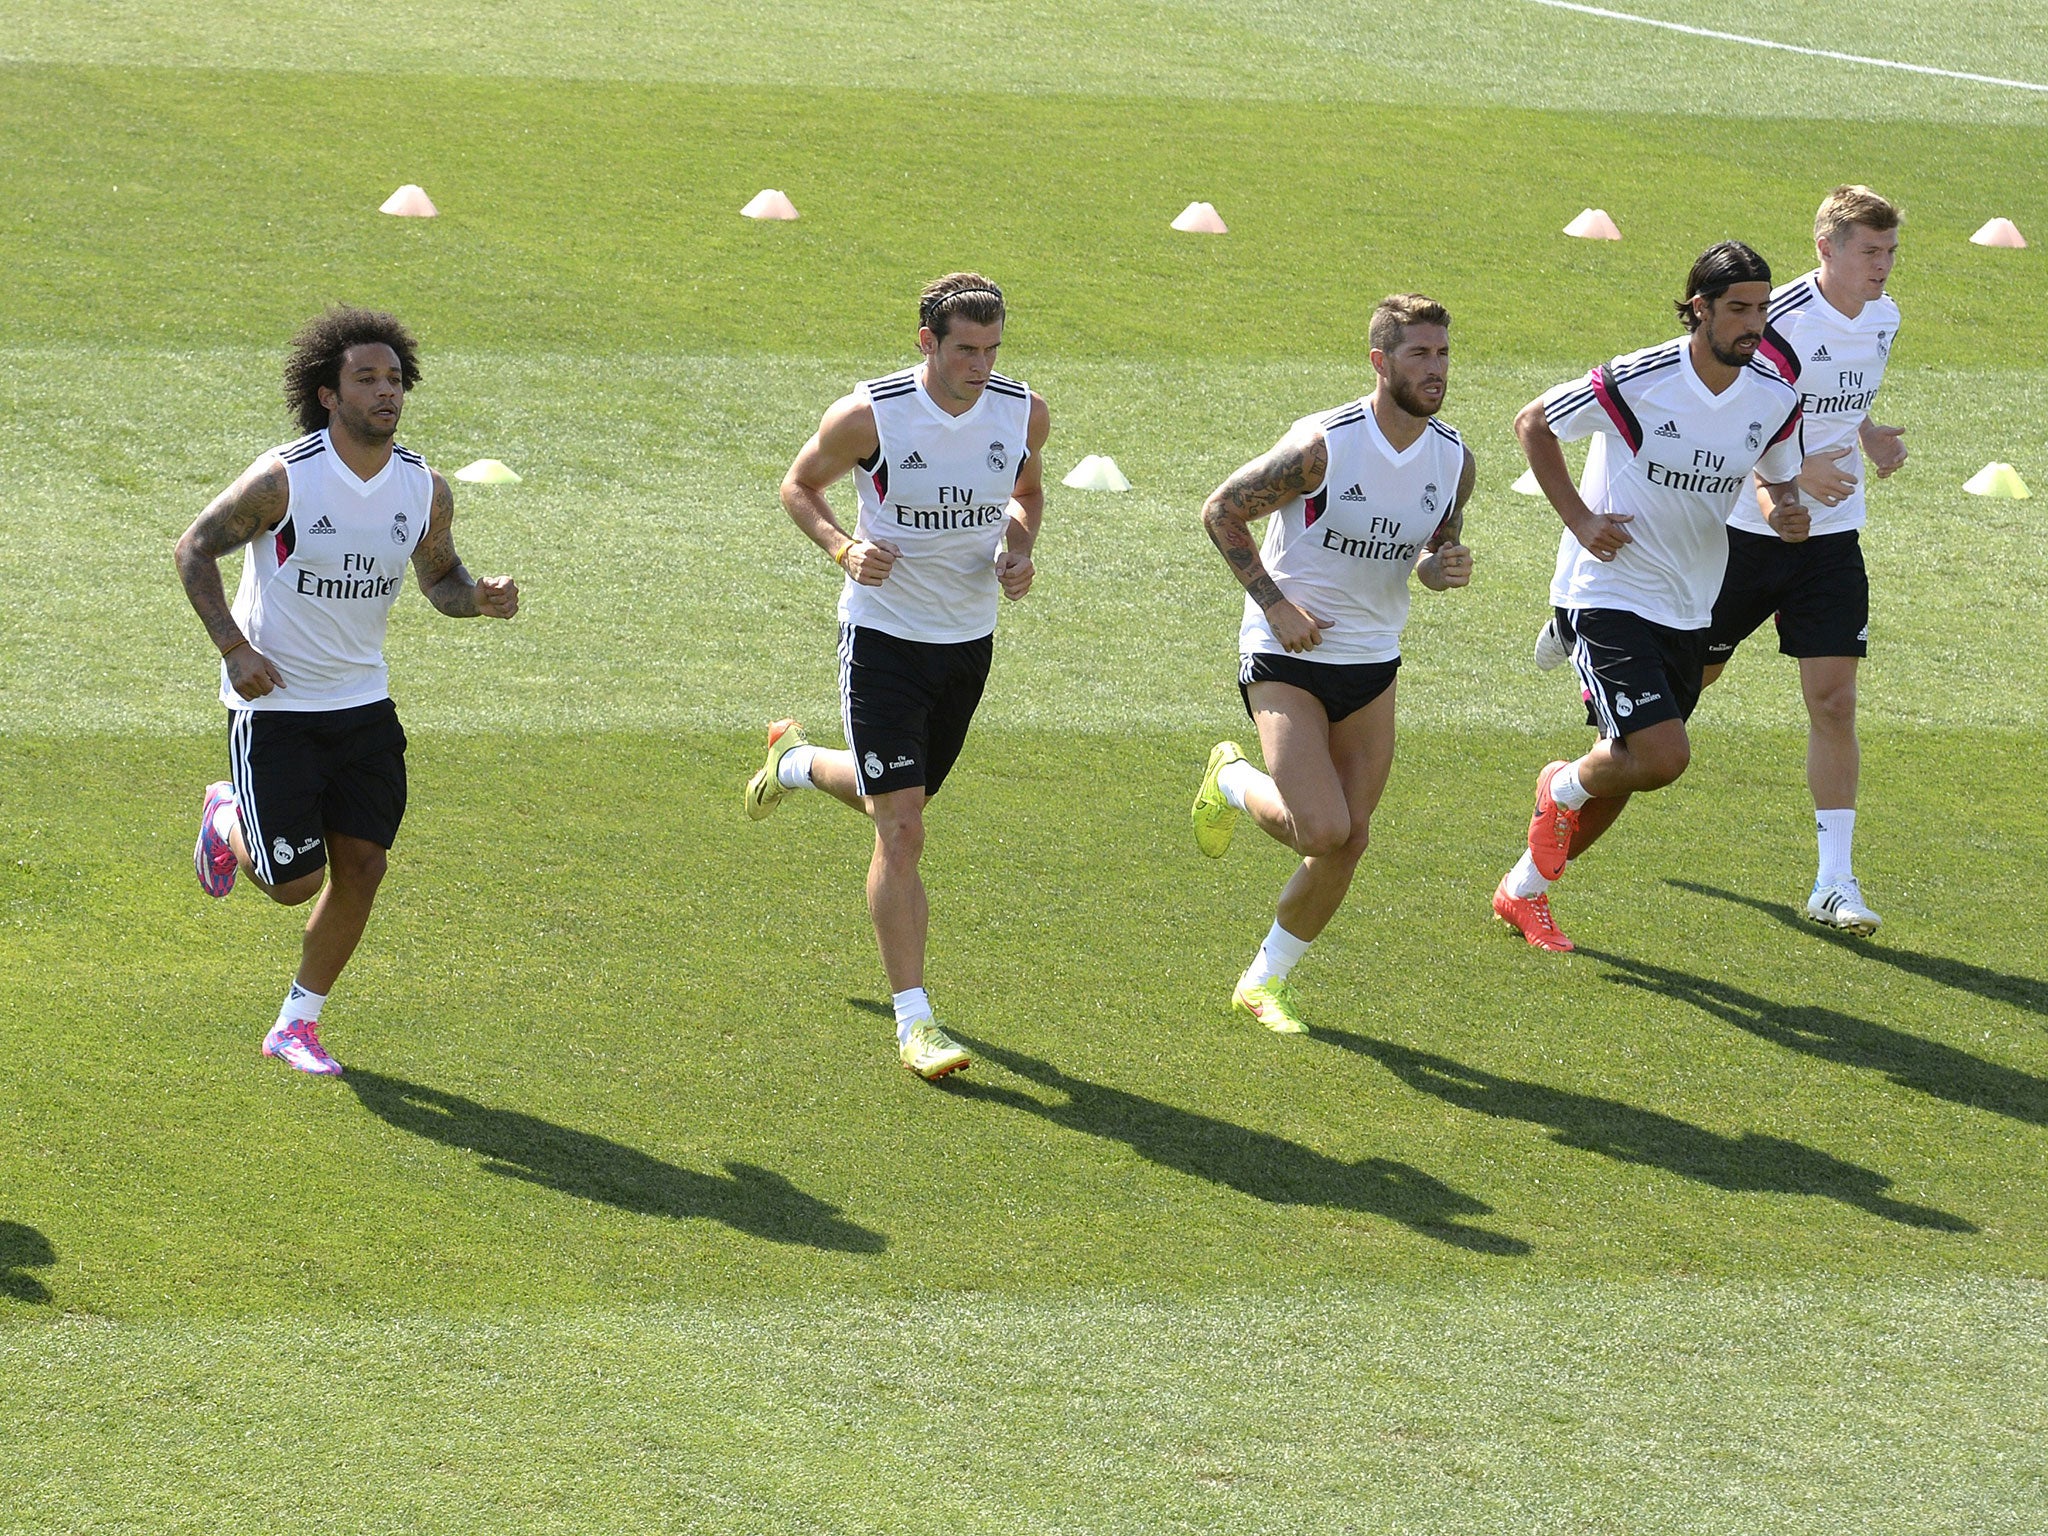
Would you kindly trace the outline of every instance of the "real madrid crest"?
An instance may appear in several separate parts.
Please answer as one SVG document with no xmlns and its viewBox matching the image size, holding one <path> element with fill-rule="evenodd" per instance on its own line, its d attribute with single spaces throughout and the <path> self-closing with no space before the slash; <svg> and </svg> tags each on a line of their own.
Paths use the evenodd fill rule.
<svg viewBox="0 0 2048 1536">
<path fill-rule="evenodd" d="M 1438 489 L 1436 483 L 1432 482 L 1425 485 L 1422 493 L 1421 502 L 1422 509 L 1425 514 L 1431 516 L 1436 515 L 1439 506 Z"/>
<path fill-rule="evenodd" d="M 987 457 L 988 468 L 993 472 L 999 472 L 1005 469 L 1007 461 L 1005 445 L 999 441 L 993 441 L 989 446 Z"/>
<path fill-rule="evenodd" d="M 1745 440 L 1747 448 L 1752 451 L 1759 451 L 1762 446 L 1762 423 L 1754 420 L 1749 426 L 1748 432 Z"/>
<path fill-rule="evenodd" d="M 407 519 L 402 511 L 395 515 L 390 531 L 392 540 L 396 545 L 403 546 L 408 542 L 409 534 Z"/>
</svg>

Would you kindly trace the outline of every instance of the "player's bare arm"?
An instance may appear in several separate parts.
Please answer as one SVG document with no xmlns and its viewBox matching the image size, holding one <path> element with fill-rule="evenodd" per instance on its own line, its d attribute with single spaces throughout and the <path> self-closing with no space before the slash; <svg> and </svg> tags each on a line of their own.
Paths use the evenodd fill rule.
<svg viewBox="0 0 2048 1536">
<path fill-rule="evenodd" d="M 1595 514 L 1580 495 L 1564 455 L 1561 443 L 1549 426 L 1541 397 L 1525 406 L 1515 420 L 1515 431 L 1539 486 L 1562 521 L 1579 543 L 1597 558 L 1611 563 L 1623 546 L 1633 542 L 1626 525 L 1634 519 L 1628 514 Z"/>
<path fill-rule="evenodd" d="M 1887 478 L 1905 464 L 1909 450 L 1903 440 L 1904 428 L 1879 425 L 1866 416 L 1859 427 L 1859 439 L 1865 454 L 1880 479 Z"/>
<path fill-rule="evenodd" d="M 286 685 L 282 673 L 250 644 L 233 618 L 217 563 L 225 555 L 276 528 L 283 521 L 289 506 L 289 480 L 284 464 L 274 455 L 265 455 L 205 509 L 180 538 L 176 547 L 176 563 L 187 597 L 224 660 L 232 687 L 244 699 L 255 699 Z"/>
<path fill-rule="evenodd" d="M 780 490 L 782 506 L 798 527 L 861 585 L 879 585 L 886 580 L 901 550 L 890 542 L 858 540 L 847 534 L 834 516 L 825 494 L 829 487 L 879 451 L 880 444 L 872 407 L 858 395 L 848 394 L 828 408 L 816 433 L 804 446 L 786 474 Z"/>
<path fill-rule="evenodd" d="M 1476 478 L 1476 458 L 1467 446 L 1452 510 L 1425 545 L 1425 552 L 1416 569 L 1417 578 L 1430 590 L 1441 591 L 1468 585 L 1472 576 L 1473 554 L 1463 541 L 1464 509 L 1472 493 Z"/>
<path fill-rule="evenodd" d="M 1042 519 L 1044 500 L 1043 469 L 1043 447 L 1049 435 L 1049 411 L 1043 399 L 1034 390 L 1030 396 L 1027 429 L 1027 456 L 1019 471 L 1007 510 L 1004 550 L 996 557 L 997 578 L 1006 597 L 1014 601 L 1022 598 L 1030 589 L 1035 572 L 1032 555 Z"/>
<path fill-rule="evenodd" d="M 1803 541 L 1810 534 L 1811 518 L 1809 510 L 1800 499 L 1800 482 L 1796 480 L 1763 484 L 1762 491 L 1768 502 L 1764 512 L 1765 518 L 1782 539 L 1789 543 Z"/>
<path fill-rule="evenodd" d="M 418 586 L 435 608 L 446 616 L 462 618 L 482 616 L 510 619 L 519 608 L 516 581 L 508 576 L 473 579 L 458 556 L 452 540 L 453 491 L 439 471 L 431 472 L 432 491 L 429 526 L 413 553 L 412 561 Z"/>
<path fill-rule="evenodd" d="M 1319 428 L 1297 427 L 1284 436 L 1268 453 L 1240 468 L 1210 495 L 1203 508 L 1203 526 L 1253 601 L 1264 611 L 1275 636 L 1287 652 L 1307 651 L 1320 644 L 1320 630 L 1328 626 L 1288 601 L 1262 563 L 1248 523 L 1263 518 L 1295 496 L 1304 495 L 1321 485 L 1327 473 L 1327 445 Z"/>
</svg>

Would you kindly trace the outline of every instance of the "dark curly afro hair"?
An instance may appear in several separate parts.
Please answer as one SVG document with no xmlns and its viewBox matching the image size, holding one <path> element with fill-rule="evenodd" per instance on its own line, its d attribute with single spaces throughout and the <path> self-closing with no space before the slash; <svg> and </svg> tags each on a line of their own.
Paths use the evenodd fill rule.
<svg viewBox="0 0 2048 1536">
<path fill-rule="evenodd" d="M 404 390 L 410 391 L 421 377 L 415 337 L 390 313 L 337 305 L 304 324 L 294 337 L 284 370 L 283 388 L 287 407 L 304 433 L 316 432 L 329 425 L 329 411 L 318 398 L 321 388 L 339 391 L 341 363 L 350 348 L 370 343 L 390 346 L 399 359 Z"/>
</svg>

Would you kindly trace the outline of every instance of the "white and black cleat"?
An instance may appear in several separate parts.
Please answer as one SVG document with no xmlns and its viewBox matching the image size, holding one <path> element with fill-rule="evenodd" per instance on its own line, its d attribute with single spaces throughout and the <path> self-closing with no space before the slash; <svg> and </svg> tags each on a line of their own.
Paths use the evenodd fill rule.
<svg viewBox="0 0 2048 1536">
<path fill-rule="evenodd" d="M 1867 937 L 1877 932 L 1881 924 L 1881 918 L 1863 902 L 1858 882 L 1853 877 L 1823 886 L 1817 884 L 1806 902 L 1805 913 L 1808 919 L 1846 933 Z"/>
<path fill-rule="evenodd" d="M 1552 618 L 1544 622 L 1535 638 L 1533 657 L 1535 666 L 1541 671 L 1548 672 L 1556 669 L 1569 659 L 1570 651 L 1557 633 L 1556 620 Z"/>
</svg>

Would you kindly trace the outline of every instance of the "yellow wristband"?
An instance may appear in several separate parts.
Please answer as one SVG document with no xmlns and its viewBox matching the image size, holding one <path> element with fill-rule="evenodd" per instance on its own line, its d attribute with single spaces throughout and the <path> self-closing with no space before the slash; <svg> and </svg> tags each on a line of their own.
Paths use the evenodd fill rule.
<svg viewBox="0 0 2048 1536">
<path fill-rule="evenodd" d="M 850 540 L 831 557 L 843 570 L 847 569 L 846 561 L 851 550 L 857 541 Z"/>
</svg>

